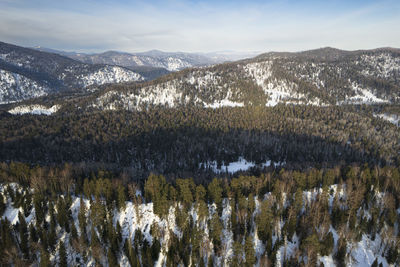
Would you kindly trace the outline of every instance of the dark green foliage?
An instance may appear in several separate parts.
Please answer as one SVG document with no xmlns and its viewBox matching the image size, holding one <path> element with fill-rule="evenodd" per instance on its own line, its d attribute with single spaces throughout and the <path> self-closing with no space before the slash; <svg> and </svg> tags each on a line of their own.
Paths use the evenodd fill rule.
<svg viewBox="0 0 400 267">
<path fill-rule="evenodd" d="M 339 267 L 343 267 L 346 266 L 345 261 L 346 252 L 347 248 L 346 246 L 347 242 L 342 238 L 341 237 L 338 241 L 338 248 L 336 254 L 334 255 L 335 261 L 336 259 L 337 264 Z"/>
<path fill-rule="evenodd" d="M 222 191 L 223 191 L 219 180 L 216 178 L 214 178 L 208 186 L 208 191 L 209 197 L 212 203 L 216 203 L 218 212 L 219 214 L 222 210 Z"/>
<path fill-rule="evenodd" d="M 119 185 L 117 189 L 118 198 L 117 199 L 117 207 L 121 210 L 123 210 L 126 206 L 126 202 L 125 204 L 126 199 L 126 195 L 125 188 L 121 185 Z"/>
<path fill-rule="evenodd" d="M 214 252 L 218 254 L 220 251 L 222 243 L 221 242 L 222 227 L 222 223 L 218 214 L 216 213 L 214 213 L 210 222 L 210 236 L 212 240 L 214 247 Z"/>
<path fill-rule="evenodd" d="M 151 246 L 151 257 L 154 262 L 158 260 L 159 254 L 161 250 L 161 245 L 159 241 L 158 242 L 157 238 L 154 238 Z"/>
<path fill-rule="evenodd" d="M 19 227 L 18 225 L 19 230 L 20 242 L 20 248 L 23 254 L 25 259 L 28 259 L 29 257 L 28 237 L 28 230 L 27 225 L 25 219 L 25 217 L 19 212 L 18 216 L 19 222 Z"/>
<path fill-rule="evenodd" d="M 38 240 L 38 236 L 36 230 L 36 229 L 33 224 L 30 224 L 29 227 L 29 231 L 30 241 L 33 242 L 37 242 Z"/>
<path fill-rule="evenodd" d="M 259 237 L 264 243 L 272 239 L 272 229 L 271 224 L 273 217 L 272 211 L 271 210 L 270 203 L 267 201 L 263 201 L 261 204 L 261 209 L 259 215 L 258 215 L 256 220 L 258 228 L 257 227 Z"/>
<path fill-rule="evenodd" d="M 57 243 L 56 224 L 52 221 L 50 223 L 50 228 L 47 234 L 46 240 L 47 238 L 47 244 L 50 250 L 50 251 L 54 251 L 56 243 Z"/>
<path fill-rule="evenodd" d="M 154 213 L 160 216 L 165 216 L 168 212 L 169 209 L 167 197 L 168 197 L 168 186 L 164 176 L 151 174 L 147 180 L 146 180 L 144 188 L 146 201 L 153 202 Z"/>
<path fill-rule="evenodd" d="M 400 194 L 398 171 L 395 167 L 374 167 L 369 179 L 367 168 L 354 165 L 349 168 L 336 167 L 332 169 L 310 168 L 304 171 L 281 170 L 268 172 L 257 176 L 240 176 L 230 179 L 216 179 L 198 186 L 193 179 L 180 179 L 169 182 L 162 176 L 153 175 L 149 182 L 134 187 L 127 185 L 129 197 L 140 203 L 143 197 L 136 195 L 136 189 L 142 187 L 147 201 L 160 198 L 160 194 L 164 194 L 168 209 L 172 204 L 176 212 L 176 225 L 181 234 L 169 233 L 169 243 L 160 243 L 165 238 L 165 228 L 156 222 L 145 227 L 144 231 L 150 231 L 152 242 L 148 242 L 140 227 L 135 231 L 133 245 L 127 236 L 122 236 L 122 227 L 114 217 L 118 204 L 118 189 L 124 185 L 121 180 L 111 180 L 111 174 L 97 172 L 85 183 L 83 178 L 70 187 L 80 187 L 79 192 L 89 190 L 94 197 L 91 207 L 92 214 L 86 218 L 87 212 L 82 200 L 78 215 L 79 229 L 83 234 L 86 228 L 90 234 L 79 239 L 70 210 L 73 203 L 70 196 L 45 190 L 34 194 L 32 201 L 36 198 L 38 205 L 43 205 L 43 215 L 50 221 L 27 225 L 24 213 L 19 213 L 19 223 L 13 227 L 5 220 L 0 220 L 0 253 L 7 256 L 0 260 L 0 265 L 18 265 L 21 260 L 25 265 L 33 263 L 45 253 L 55 255 L 54 264 L 61 262 L 62 247 L 57 238 L 66 234 L 70 241 L 71 251 L 77 252 L 79 259 L 71 259 L 84 264 L 90 256 L 98 263 L 105 259 L 109 265 L 118 265 L 117 261 L 124 253 L 132 266 L 152 266 L 158 259 L 162 249 L 168 249 L 166 266 L 188 265 L 195 262 L 200 266 L 210 264 L 218 257 L 224 258 L 226 247 L 223 228 L 233 232 L 233 243 L 234 257 L 229 259 L 232 266 L 252 266 L 257 262 L 264 264 L 275 262 L 278 250 L 296 233 L 300 247 L 294 256 L 282 262 L 286 266 L 316 265 L 318 256 L 334 254 L 335 263 L 339 266 L 345 266 L 348 258 L 346 242 L 358 242 L 364 233 L 373 238 L 378 234 L 383 237 L 383 229 L 392 230 L 390 225 L 398 221 L 393 222 L 389 215 L 392 210 L 396 211 Z M 224 224 L 220 213 L 211 204 L 209 209 L 213 216 L 208 220 L 201 219 L 200 212 L 192 217 L 190 209 L 204 205 L 204 214 L 208 214 L 208 208 L 205 203 L 206 198 L 212 204 L 216 202 L 231 207 L 231 215 Z M 397 265 L 399 260 L 397 242 L 385 240 L 386 244 L 382 255 L 390 264 Z M 378 198 L 376 191 L 369 198 L 363 198 L 370 194 L 364 182 L 375 177 L 380 181 L 383 198 Z M 264 257 L 255 259 L 253 234 L 255 231 L 266 249 Z M 329 189 L 329 184 L 323 185 L 324 173 L 331 173 L 334 181 L 340 181 L 336 186 L 337 192 L 345 192 L 344 198 Z M 11 191 L 7 188 L 3 195 L 13 194 L 14 200 L 26 198 L 28 191 L 21 189 Z M 333 233 L 329 232 L 322 236 L 320 230 L 328 230 L 332 224 L 340 236 L 337 247 L 334 251 Z M 321 184 L 312 191 L 312 198 L 307 194 L 303 201 L 303 191 L 299 190 L 299 186 L 307 187 L 313 184 Z M 65 227 L 59 227 L 57 223 L 66 217 Z M 205 239 L 204 224 L 206 224 L 209 240 Z M 280 236 L 277 235 L 278 223 L 282 226 Z M 333 206 L 329 206 L 329 197 L 334 197 Z M 254 198 L 255 194 L 259 200 L 257 210 Z M 43 247 L 43 252 L 38 252 L 39 246 Z M 30 184 L 29 176 L 25 181 Z M 273 246 L 273 237 L 277 237 Z M 203 261 L 208 256 L 208 261 Z"/>
<path fill-rule="evenodd" d="M 51 266 L 50 257 L 50 256 L 46 249 L 42 248 L 41 247 L 40 256 L 40 262 L 39 266 L 42 267 L 47 267 Z"/>
<path fill-rule="evenodd" d="M 249 235 L 246 236 L 245 245 L 245 265 L 249 267 L 254 266 L 254 265 L 256 261 L 254 246 L 253 238 Z"/>
<path fill-rule="evenodd" d="M 65 228 L 68 223 L 68 210 L 67 205 L 65 202 L 64 198 L 60 197 L 58 199 L 56 209 L 57 207 L 57 220 L 60 226 L 64 228 Z"/>
<path fill-rule="evenodd" d="M 374 261 L 371 266 L 372 267 L 378 267 L 378 260 L 376 257 Z"/>
<path fill-rule="evenodd" d="M 399 251 L 399 247 L 394 244 L 390 244 L 388 249 L 387 252 L 386 258 L 389 264 L 392 264 L 399 263 L 400 259 Z"/>
<path fill-rule="evenodd" d="M 61 241 L 59 245 L 59 265 L 60 267 L 64 267 L 68 266 L 67 262 L 67 258 L 66 249 L 64 243 Z"/>
<path fill-rule="evenodd" d="M 214 178 L 211 170 L 206 168 L 205 161 L 216 161 L 219 165 L 237 160 L 242 157 L 249 161 L 260 163 L 270 160 L 275 162 L 284 161 L 289 168 L 347 163 L 395 164 L 398 157 L 397 152 L 400 148 L 398 142 L 399 135 L 396 128 L 372 117 L 372 108 L 354 107 L 325 107 L 279 106 L 273 108 L 261 107 L 227 108 L 213 110 L 198 108 L 172 109 L 150 109 L 145 112 L 130 112 L 126 111 L 110 112 L 73 113 L 66 116 L 16 116 L 0 118 L 2 142 L 0 160 L 17 160 L 31 163 L 94 162 L 107 166 L 129 167 L 132 178 L 145 179 L 151 172 L 180 178 L 182 174 L 190 174 L 195 176 L 195 181 L 200 178 Z M 327 183 L 331 182 L 332 177 L 329 173 L 317 179 Z M 305 176 L 304 185 L 315 186 Z M 259 174 L 262 168 L 253 172 Z M 84 190 L 86 196 L 90 193 Z"/>
<path fill-rule="evenodd" d="M 78 214 L 78 218 L 80 231 L 80 237 L 83 242 L 87 242 L 87 229 L 86 231 L 87 221 L 86 217 L 87 209 L 85 203 L 83 200 L 83 198 L 81 198 L 80 201 L 80 209 Z"/>
<path fill-rule="evenodd" d="M 138 267 L 140 266 L 139 259 L 137 256 L 137 252 L 135 250 L 132 245 L 131 240 L 127 239 L 126 240 L 124 246 L 125 255 L 128 257 L 128 260 L 131 266 L 134 267 Z"/>
<path fill-rule="evenodd" d="M 119 266 L 117 260 L 117 258 L 114 251 L 110 248 L 108 251 L 107 257 L 108 261 L 108 265 L 111 267 L 115 267 Z"/>
<path fill-rule="evenodd" d="M 178 192 L 179 200 L 182 201 L 186 208 L 187 207 L 188 208 L 192 204 L 194 200 L 193 196 L 194 196 L 195 185 L 192 179 L 176 179 L 176 181 Z"/>
<path fill-rule="evenodd" d="M 36 215 L 36 223 L 38 226 L 42 223 L 44 219 L 45 207 L 44 202 L 45 200 L 43 195 L 36 191 L 33 197 L 33 201 Z"/>
<path fill-rule="evenodd" d="M 327 256 L 331 254 L 334 246 L 334 241 L 332 232 L 329 232 L 324 238 L 320 246 L 320 254 L 323 256 Z"/>
<path fill-rule="evenodd" d="M 316 234 L 312 234 L 307 237 L 303 239 L 300 245 L 300 248 L 307 257 L 307 264 L 311 265 L 315 265 L 317 261 L 317 254 L 320 250 L 320 243 L 318 238 Z"/>
<path fill-rule="evenodd" d="M 0 214 L 2 215 L 4 212 L 6 208 L 5 200 L 3 195 L 1 193 L 0 198 Z"/>
</svg>

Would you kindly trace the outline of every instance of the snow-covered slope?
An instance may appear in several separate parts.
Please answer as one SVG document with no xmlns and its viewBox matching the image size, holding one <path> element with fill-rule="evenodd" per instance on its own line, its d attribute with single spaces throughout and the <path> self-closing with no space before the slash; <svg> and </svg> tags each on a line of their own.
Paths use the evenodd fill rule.
<svg viewBox="0 0 400 267">
<path fill-rule="evenodd" d="M 103 65 L 95 65 L 85 64 L 56 54 L 41 52 L 0 42 L 0 103 L 6 103 L 18 101 L 59 92 L 75 90 L 84 90 L 84 87 L 95 84 L 98 85 L 109 83 L 116 83 L 138 81 L 145 80 L 141 75 L 131 70 L 122 67 Z"/>
<path fill-rule="evenodd" d="M 51 90 L 48 87 L 41 85 L 37 82 L 19 74 L 5 70 L 0 70 L 0 104 L 7 103 L 11 101 L 23 100 L 26 99 L 33 98 L 45 95 Z"/>
<path fill-rule="evenodd" d="M 161 106 L 176 107 L 184 105 L 193 105 L 213 108 L 227 106 L 245 106 L 250 105 L 273 106 L 282 103 L 286 104 L 327 105 L 387 103 L 400 103 L 400 49 L 384 49 L 360 51 L 344 51 L 327 48 L 298 53 L 267 53 L 251 59 L 199 68 L 188 69 L 165 76 L 148 83 L 129 85 L 121 87 L 111 85 L 94 97 L 80 103 L 81 108 L 116 109 L 140 109 L 151 106 Z M 24 50 L 18 53 L 3 48 L 0 52 L 0 63 L 5 62 L 15 68 L 23 66 L 25 71 L 21 73 L 35 77 L 31 72 L 45 74 L 50 77 L 45 84 L 53 91 L 81 88 L 89 85 L 144 80 L 142 76 L 130 70 L 115 66 L 93 65 L 86 64 L 53 54 L 35 54 Z M 190 56 L 180 53 L 176 55 L 156 51 L 141 56 L 109 51 L 101 55 L 91 55 L 89 62 L 93 63 L 111 60 L 111 64 L 134 62 L 138 66 L 146 65 L 144 58 L 148 60 L 162 59 L 165 68 L 174 70 L 194 65 L 185 61 Z"/>
<path fill-rule="evenodd" d="M 84 87 L 95 84 L 96 85 L 100 85 L 108 83 L 119 83 L 135 81 L 140 81 L 144 79 L 140 74 L 133 72 L 127 69 L 116 66 L 104 66 L 104 67 L 94 72 L 77 76 L 77 78 Z"/>
<path fill-rule="evenodd" d="M 97 97 L 95 101 L 86 104 L 91 107 L 110 109 L 120 108 L 131 109 L 139 109 L 143 106 L 151 106 L 156 105 L 175 107 L 185 105 L 194 105 L 208 107 L 259 105 L 273 106 L 280 103 L 291 104 L 302 104 L 323 106 L 328 105 L 389 103 L 399 103 L 400 99 L 399 75 L 400 63 L 400 52 L 389 50 L 379 50 L 347 52 L 338 52 L 340 56 L 328 56 L 331 52 L 328 48 L 304 53 L 273 53 L 262 55 L 253 59 L 218 65 L 206 68 L 193 69 L 179 72 L 153 82 L 132 88 L 126 87 L 122 90 L 116 87 Z"/>
</svg>

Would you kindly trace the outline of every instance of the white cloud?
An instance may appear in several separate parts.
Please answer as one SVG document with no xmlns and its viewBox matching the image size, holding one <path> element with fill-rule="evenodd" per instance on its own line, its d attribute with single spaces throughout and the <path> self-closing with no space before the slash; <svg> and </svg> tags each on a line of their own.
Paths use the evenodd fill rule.
<svg viewBox="0 0 400 267">
<path fill-rule="evenodd" d="M 245 5 L 225 4 L 189 3 L 181 1 L 171 1 L 167 4 L 152 4 L 141 2 L 114 5 L 110 2 L 87 1 L 73 2 L 74 6 L 65 4 L 61 6 L 55 1 L 42 1 L 38 7 L 31 2 L 20 0 L 0 2 L 0 34 L 2 41 L 28 46 L 40 45 L 58 49 L 73 50 L 98 51 L 110 49 L 129 51 L 140 51 L 152 49 L 159 49 L 171 51 L 208 51 L 223 50 L 294 51 L 327 46 L 333 46 L 344 49 L 372 48 L 382 46 L 400 46 L 400 16 L 395 15 L 398 5 L 391 7 L 375 4 L 359 8 L 350 8 L 346 11 L 324 10 L 307 5 L 297 5 L 291 9 L 289 5 L 279 2 L 264 4 L 256 3 Z M 389 12 L 391 8 L 391 14 L 379 15 L 383 12 Z"/>
</svg>

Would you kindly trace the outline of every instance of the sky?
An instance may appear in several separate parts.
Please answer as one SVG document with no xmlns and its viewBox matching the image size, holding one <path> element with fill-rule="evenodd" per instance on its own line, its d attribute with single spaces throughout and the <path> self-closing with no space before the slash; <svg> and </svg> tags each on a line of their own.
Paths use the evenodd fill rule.
<svg viewBox="0 0 400 267">
<path fill-rule="evenodd" d="M 380 47 L 400 47 L 400 0 L 326 0 L 322 1 L 310 0 L 279 0 L 271 1 L 250 0 L 246 1 L 226 0 L 191 1 L 185 0 L 156 1 L 124 0 L 70 0 L 66 1 L 50 0 L 0 0 L 0 41 L 28 47 L 39 46 L 67 51 L 88 52 L 99 52 L 109 50 L 132 52 L 146 51 L 154 49 L 166 51 L 203 52 L 224 51 L 260 52 L 277 51 L 300 51 L 328 46 L 347 50 L 368 49 Z"/>
</svg>

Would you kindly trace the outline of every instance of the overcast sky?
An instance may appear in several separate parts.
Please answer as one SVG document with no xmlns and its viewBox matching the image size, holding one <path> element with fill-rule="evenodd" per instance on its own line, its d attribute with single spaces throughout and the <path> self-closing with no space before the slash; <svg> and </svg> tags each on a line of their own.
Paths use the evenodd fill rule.
<svg viewBox="0 0 400 267">
<path fill-rule="evenodd" d="M 0 0 L 0 41 L 26 46 L 40 46 L 70 51 L 89 52 L 98 52 L 108 50 L 135 52 L 156 49 L 167 51 L 203 52 L 233 50 L 238 51 L 298 51 L 328 46 L 350 50 L 383 47 L 400 47 L 400 0 L 373 1 L 369 0 L 334 0 L 314 1 L 310 0 L 264 1 L 238 1 L 234 0 L 182 1 L 177 0 L 165 1 L 107 0 L 70 0 L 66 1 L 50 0 Z"/>
</svg>

